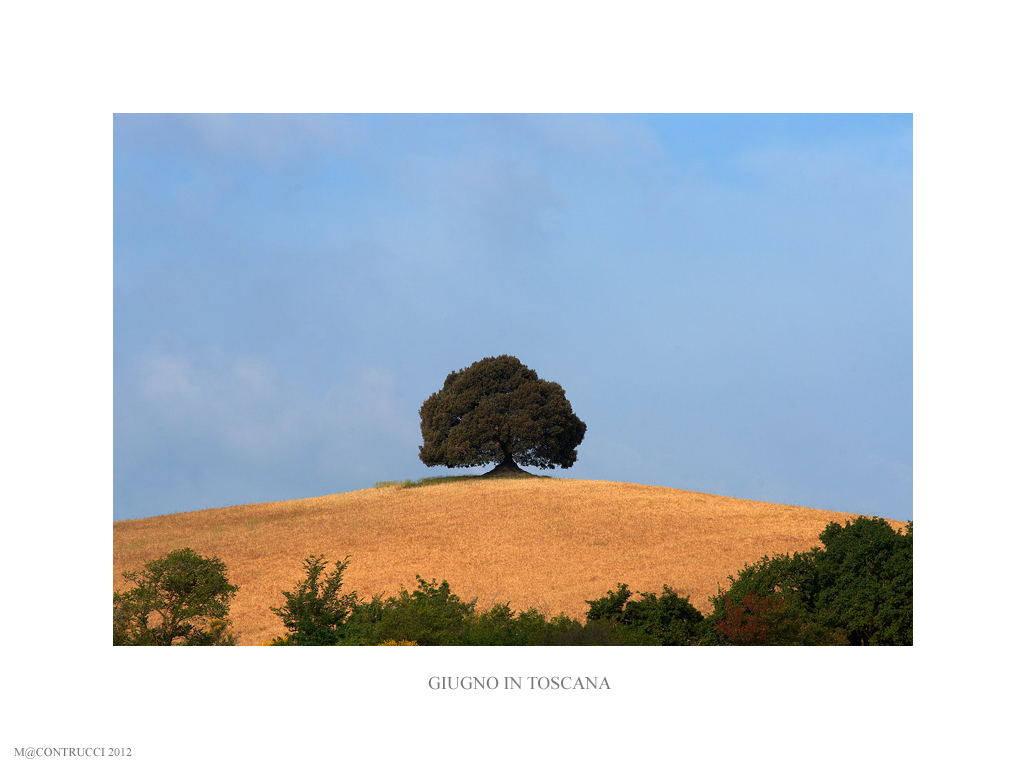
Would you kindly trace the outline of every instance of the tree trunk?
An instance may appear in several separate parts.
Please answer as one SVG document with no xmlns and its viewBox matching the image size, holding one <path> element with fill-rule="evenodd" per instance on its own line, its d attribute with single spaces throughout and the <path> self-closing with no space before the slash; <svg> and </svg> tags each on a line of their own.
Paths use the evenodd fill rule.
<svg viewBox="0 0 1027 760">
<path fill-rule="evenodd" d="M 532 476 L 532 474 L 520 468 L 508 452 L 502 461 L 491 470 L 483 474 L 481 477 L 498 477 L 522 475 Z"/>
</svg>

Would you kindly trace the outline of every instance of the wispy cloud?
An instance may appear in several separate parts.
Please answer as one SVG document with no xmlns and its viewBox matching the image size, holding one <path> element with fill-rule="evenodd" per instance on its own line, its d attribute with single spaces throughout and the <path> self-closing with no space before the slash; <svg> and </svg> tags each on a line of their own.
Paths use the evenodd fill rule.
<svg viewBox="0 0 1027 760">
<path fill-rule="evenodd" d="M 121 386 L 115 418 L 116 456 L 123 462 L 142 459 L 160 462 L 163 480 L 190 484 L 178 498 L 185 499 L 195 492 L 219 495 L 198 503 L 177 503 L 177 509 L 203 508 L 211 502 L 236 503 L 251 499 L 286 498 L 270 484 L 277 481 L 291 482 L 308 495 L 338 491 L 353 467 L 372 475 L 387 470 L 397 451 L 405 451 L 415 461 L 420 432 L 410 402 L 401 397 L 392 370 L 360 366 L 347 378 L 325 390 L 303 388 L 264 358 L 209 351 L 199 356 L 151 352 L 139 358 Z M 192 452 L 188 457 L 169 458 L 163 453 L 169 444 Z M 135 487 L 122 482 L 123 492 L 142 498 Z"/>
<path fill-rule="evenodd" d="M 285 497 L 358 487 L 380 479 L 425 473 L 417 458 L 419 404 L 453 371 L 491 354 L 512 353 L 569 388 L 590 429 L 574 472 L 604 477 L 586 462 L 673 486 L 713 485 L 764 497 L 800 492 L 810 480 L 824 483 L 818 494 L 849 493 L 856 461 L 867 454 L 910 465 L 912 333 L 912 188 L 910 120 L 882 118 L 489 115 L 467 116 L 215 116 L 123 116 L 115 119 L 115 298 L 116 488 L 156 491 L 183 509 L 214 493 L 228 501 Z M 906 487 L 894 468 L 860 485 L 866 498 L 908 503 Z"/>
<path fill-rule="evenodd" d="M 361 119 L 337 115 L 310 115 L 300 119 L 290 115 L 190 114 L 170 114 L 166 115 L 119 116 L 115 118 L 115 135 L 121 151 L 159 151 L 200 165 L 226 159 L 239 162 L 251 162 L 265 170 L 277 170 L 286 168 L 298 161 L 306 163 L 328 155 L 350 155 L 366 140 L 367 130 Z"/>
</svg>

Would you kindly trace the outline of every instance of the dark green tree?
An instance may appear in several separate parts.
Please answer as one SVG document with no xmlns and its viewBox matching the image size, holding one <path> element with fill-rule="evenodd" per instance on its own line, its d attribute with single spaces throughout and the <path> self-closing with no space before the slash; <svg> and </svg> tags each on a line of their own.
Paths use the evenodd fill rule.
<svg viewBox="0 0 1027 760">
<path fill-rule="evenodd" d="M 851 645 L 913 645 L 913 545 L 912 522 L 907 523 L 905 532 L 897 532 L 883 519 L 861 517 L 843 527 L 835 523 L 829 524 L 820 537 L 825 549 L 816 557 L 820 586 L 814 603 L 826 625 L 842 627 Z"/>
<path fill-rule="evenodd" d="M 118 645 L 229 645 L 235 643 L 228 622 L 229 605 L 238 588 L 227 581 L 225 564 L 216 557 L 202 557 L 188 547 L 147 563 L 144 570 L 124 573 L 124 578 L 135 586 L 113 595 L 113 644 Z"/>
<path fill-rule="evenodd" d="M 429 466 L 468 467 L 497 463 L 492 473 L 520 472 L 520 464 L 546 469 L 571 467 L 577 459 L 576 448 L 583 439 L 587 427 L 574 413 L 561 385 L 540 379 L 537 374 L 512 356 L 502 355 L 483 359 L 459 371 L 450 373 L 441 390 L 434 393 L 423 403 L 420 413 L 423 444 L 420 448 L 420 460 Z"/>
<path fill-rule="evenodd" d="M 358 602 L 344 624 L 345 634 L 339 640 L 340 645 L 372 645 L 390 641 L 415 641 L 421 646 L 585 646 L 649 644 L 653 639 L 606 619 L 581 622 L 561 614 L 547 621 L 544 615 L 533 608 L 515 614 L 506 603 L 497 603 L 489 610 L 480 613 L 476 608 L 476 600 L 465 602 L 452 592 L 448 582 L 428 581 L 417 575 L 418 588 L 412 592 L 402 589 L 400 595 L 387 598 L 376 596 L 366 602 Z"/>
<path fill-rule="evenodd" d="M 912 645 L 913 633 L 913 561 L 912 522 L 900 534 L 884 519 L 860 517 L 844 526 L 831 522 L 819 536 L 823 545 L 807 552 L 775 555 L 746 566 L 731 581 L 730 588 L 711 599 L 714 609 L 706 619 L 712 626 L 709 643 L 744 644 L 799 644 Z"/>
<path fill-rule="evenodd" d="M 585 619 L 590 622 L 608 620 L 631 631 L 641 642 L 662 645 L 688 645 L 697 642 L 701 634 L 702 614 L 690 602 L 689 597 L 681 597 L 665 584 L 662 593 L 658 598 L 653 592 L 641 592 L 641 600 L 630 600 L 632 593 L 626 584 L 620 583 L 616 591 L 607 591 L 606 596 L 595 600 L 585 600 L 590 605 Z"/>
<path fill-rule="evenodd" d="M 340 593 L 343 581 L 342 576 L 349 563 L 348 557 L 343 561 L 336 561 L 334 570 L 321 581 L 321 576 L 327 567 L 324 557 L 311 555 L 304 562 L 306 577 L 298 582 L 293 592 L 283 591 L 286 601 L 283 606 L 270 609 L 279 616 L 290 633 L 287 638 L 289 644 L 304 646 L 320 646 L 336 644 L 343 634 L 343 625 L 358 601 L 356 591 L 345 594 Z"/>
<path fill-rule="evenodd" d="M 376 626 L 377 635 L 383 640 L 399 640 L 416 641 L 422 646 L 460 645 L 464 630 L 474 617 L 475 602 L 462 602 L 452 591 L 447 580 L 437 583 L 435 579 L 429 582 L 417 575 L 418 588 L 412 592 L 402 587 L 399 597 L 392 597 L 384 603 L 383 611 Z"/>
</svg>

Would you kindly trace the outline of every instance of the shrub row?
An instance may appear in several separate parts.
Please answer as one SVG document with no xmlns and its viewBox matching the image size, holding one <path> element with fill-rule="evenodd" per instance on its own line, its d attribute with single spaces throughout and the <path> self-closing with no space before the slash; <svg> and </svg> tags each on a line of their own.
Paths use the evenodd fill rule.
<svg viewBox="0 0 1027 760">
<path fill-rule="evenodd" d="M 445 582 L 417 577 L 417 589 L 361 601 L 355 591 L 342 593 L 343 575 L 350 558 L 336 562 L 330 571 L 323 556 L 304 559 L 304 576 L 291 591 L 283 591 L 284 604 L 271 608 L 289 632 L 267 645 L 561 646 L 574 645 L 912 645 L 913 612 L 912 523 L 898 533 L 883 519 L 862 517 L 844 526 L 832 523 L 819 535 L 823 546 L 801 553 L 767 556 L 730 577 L 730 586 L 710 599 L 714 610 L 706 616 L 665 584 L 660 595 L 645 591 L 637 596 L 623 583 L 596 600 L 586 600 L 589 607 L 584 623 L 561 614 L 550 619 L 535 609 L 514 613 L 506 603 L 478 611 L 475 600 L 462 601 Z M 229 600 L 237 589 L 224 578 L 224 566 L 217 558 L 203 559 L 187 548 L 147 564 L 145 572 L 124 574 L 137 587 L 114 595 L 114 644 L 234 644 L 227 618 Z"/>
<path fill-rule="evenodd" d="M 641 643 L 630 632 L 607 622 L 585 624 L 562 615 L 549 619 L 535 609 L 514 613 L 507 604 L 497 604 L 487 611 L 478 612 L 475 601 L 463 601 L 451 591 L 448 581 L 427 580 L 418 576 L 416 590 L 401 589 L 399 596 L 375 596 L 366 601 L 357 600 L 355 593 L 340 594 L 342 573 L 348 565 L 348 559 L 336 563 L 334 572 L 323 576 L 327 567 L 323 556 L 305 559 L 306 575 L 291 592 L 283 592 L 287 603 L 273 609 L 290 633 L 273 641 L 271 645 L 387 645 L 399 642 L 413 642 L 421 646 L 501 646 Z"/>
<path fill-rule="evenodd" d="M 831 522 L 819 536 L 824 547 L 793 555 L 779 554 L 746 566 L 731 582 L 729 589 L 710 599 L 715 607 L 710 616 L 718 644 L 802 644 L 913 645 L 913 525 L 910 521 L 903 532 L 897 532 L 883 519 L 860 518 L 843 526 Z"/>
</svg>

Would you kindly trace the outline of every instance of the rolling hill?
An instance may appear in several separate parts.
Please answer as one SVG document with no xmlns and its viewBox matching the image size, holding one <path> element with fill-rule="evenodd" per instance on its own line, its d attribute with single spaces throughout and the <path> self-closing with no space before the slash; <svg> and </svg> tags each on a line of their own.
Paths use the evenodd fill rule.
<svg viewBox="0 0 1027 760">
<path fill-rule="evenodd" d="M 329 563 L 350 556 L 342 591 L 356 590 L 362 598 L 378 593 L 388 596 L 417 587 L 416 575 L 448 582 L 462 600 L 477 598 L 480 610 L 505 601 L 515 610 L 534 607 L 550 616 L 561 613 L 583 619 L 590 600 L 625 582 L 634 591 L 660 591 L 666 583 L 706 614 L 712 608 L 707 599 L 729 583 L 728 577 L 767 553 L 805 551 L 819 544 L 818 535 L 829 522 L 844 523 L 858 515 L 634 484 L 549 478 L 486 479 L 472 478 L 415 487 L 388 486 L 314 498 L 228 507 L 113 523 L 113 589 L 123 588 L 122 572 L 142 568 L 145 562 L 186 546 L 205 556 L 216 555 L 227 564 L 229 580 L 241 588 L 230 611 L 239 644 L 255 645 L 286 632 L 279 618 L 270 611 L 302 577 L 304 557 L 324 554 Z"/>
</svg>

